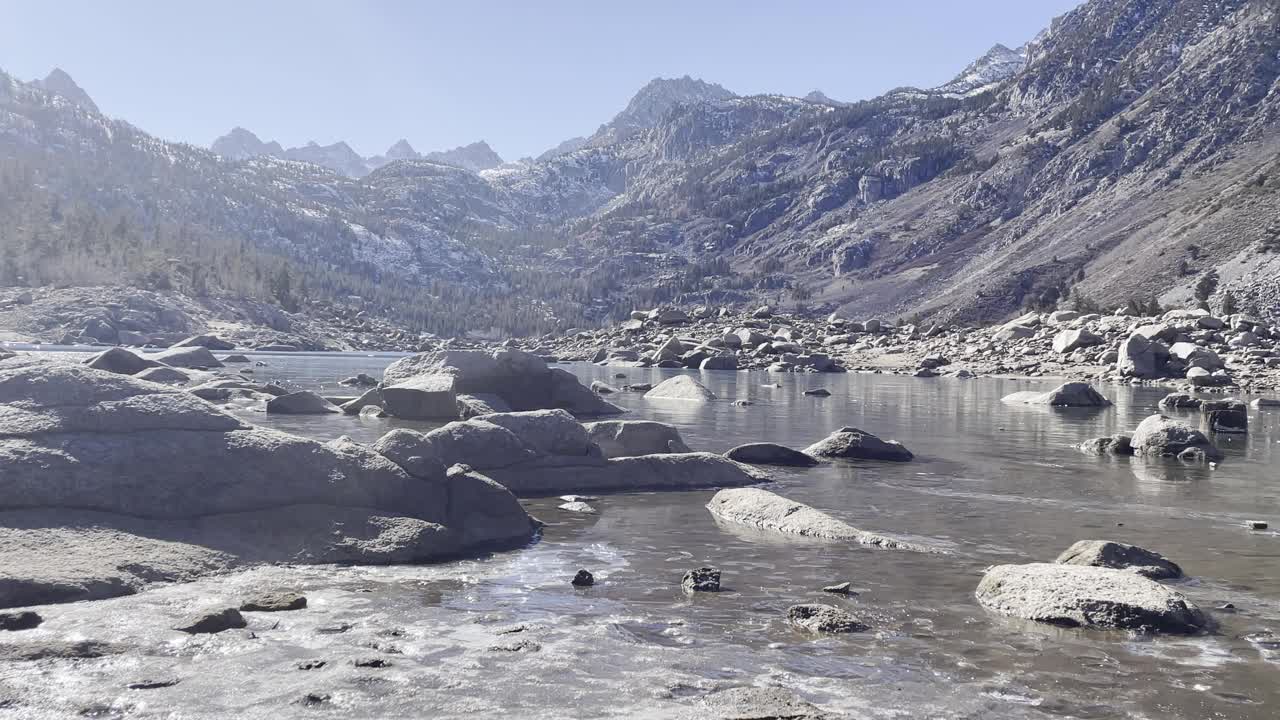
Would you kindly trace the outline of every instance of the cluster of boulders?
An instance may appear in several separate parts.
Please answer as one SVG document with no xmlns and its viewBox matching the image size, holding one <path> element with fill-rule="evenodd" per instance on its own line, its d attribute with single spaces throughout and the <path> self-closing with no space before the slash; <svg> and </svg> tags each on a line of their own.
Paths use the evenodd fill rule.
<svg viewBox="0 0 1280 720">
<path fill-rule="evenodd" d="M 520 545 L 528 541 L 537 528 L 515 497 L 578 490 L 680 489 L 751 484 L 767 478 L 761 472 L 718 455 L 690 452 L 672 427 L 643 422 L 632 428 L 623 420 L 584 426 L 565 410 L 498 413 L 451 423 L 427 433 L 398 428 L 370 447 L 343 438 L 326 444 L 250 425 L 190 392 L 87 365 L 24 356 L 0 361 L 0 565 L 0 606 L 9 607 L 124 595 L 156 580 L 182 580 L 226 568 L 255 562 L 394 563 L 439 559 L 483 547 Z"/>
<path fill-rule="evenodd" d="M 1080 541 L 1064 552 L 1055 562 L 995 566 L 987 569 L 975 593 L 981 606 L 999 614 L 1061 626 L 1185 633 L 1194 633 L 1207 626 L 1207 617 L 1195 604 L 1156 580 L 1182 577 L 1182 569 L 1157 553 L 1138 547 L 1107 541 Z"/>
<path fill-rule="evenodd" d="M 1200 310 L 1172 310 L 1159 317 L 1132 317 L 1121 311 L 1106 316 L 1065 311 L 1027 314 L 1003 324 L 985 328 L 900 324 L 878 319 L 852 320 L 835 315 L 822 319 L 779 313 L 765 307 L 748 312 L 702 306 L 690 310 L 667 308 L 633 312 L 631 319 L 602 330 L 571 330 L 559 335 L 506 342 L 539 355 L 609 364 L 714 369 L 768 369 L 774 371 L 833 371 L 863 369 L 906 371 L 925 377 L 949 374 L 963 378 L 979 374 L 1060 375 L 1101 376 L 1127 380 L 1179 380 L 1196 387 L 1248 384 L 1258 388 L 1280 386 L 1280 328 L 1242 314 L 1220 318 Z"/>
<path fill-rule="evenodd" d="M 1183 462 L 1198 464 L 1221 461 L 1223 454 L 1204 432 L 1185 423 L 1164 415 L 1156 414 L 1144 419 L 1131 434 L 1124 433 L 1085 441 L 1079 448 L 1084 452 L 1090 454 L 1123 456 L 1130 455 L 1147 459 L 1175 458 Z"/>
</svg>

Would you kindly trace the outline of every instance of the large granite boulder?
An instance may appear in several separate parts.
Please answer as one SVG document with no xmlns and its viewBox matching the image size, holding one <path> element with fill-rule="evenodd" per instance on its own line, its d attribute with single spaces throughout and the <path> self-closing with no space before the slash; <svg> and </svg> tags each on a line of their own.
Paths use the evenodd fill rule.
<svg viewBox="0 0 1280 720">
<path fill-rule="evenodd" d="M 703 402 L 716 399 L 716 395 L 697 380 L 687 375 L 677 375 L 662 382 L 644 394 L 645 399 L 690 401 L 695 402 Z"/>
<path fill-rule="evenodd" d="M 913 454 L 900 443 L 896 441 L 885 441 L 870 433 L 851 427 L 844 427 L 805 449 L 804 453 L 813 457 L 839 459 L 860 459 L 905 462 L 913 459 Z"/>
<path fill-rule="evenodd" d="M 1024 391 L 1010 394 L 1002 398 L 1002 402 L 1017 404 L 1042 405 L 1056 407 L 1103 407 L 1111 405 L 1110 401 L 1090 385 L 1083 382 L 1067 382 L 1047 392 Z"/>
<path fill-rule="evenodd" d="M 882 535 L 861 530 L 813 508 L 759 488 L 720 489 L 706 506 L 716 519 L 780 533 L 844 541 L 887 548 L 931 552 L 935 550 L 907 543 Z"/>
<path fill-rule="evenodd" d="M 1079 349 L 1099 345 L 1104 342 L 1103 338 L 1085 329 L 1081 328 L 1064 330 L 1055 335 L 1052 344 L 1053 350 L 1060 354 L 1069 354 Z"/>
<path fill-rule="evenodd" d="M 611 420 L 590 423 L 585 426 L 590 440 L 598 445 L 606 458 L 630 457 L 643 455 L 691 452 L 690 448 L 684 443 L 677 428 L 669 424 L 652 421 L 634 421 Z"/>
<path fill-rule="evenodd" d="M 1180 594 L 1137 573 L 1109 568 L 1063 564 L 1033 563 L 1022 565 L 1002 565 L 988 568 L 975 593 L 981 606 L 999 614 L 1061 626 L 1189 633 L 1197 632 L 1205 626 L 1206 618 L 1199 608 Z"/>
<path fill-rule="evenodd" d="M 135 375 L 149 368 L 161 367 L 162 363 L 141 356 L 126 349 L 115 347 L 104 351 L 85 360 L 84 364 L 92 368 L 125 375 Z"/>
<path fill-rule="evenodd" d="M 1130 443 L 1136 456 L 1149 458 L 1172 457 L 1190 461 L 1199 461 L 1203 460 L 1216 461 L 1222 459 L 1222 453 L 1201 431 L 1186 424 L 1163 415 L 1155 414 L 1143 420 L 1134 431 Z"/>
<path fill-rule="evenodd" d="M 1140 328 L 1123 341 L 1120 347 L 1117 369 L 1122 375 L 1137 378 L 1155 378 L 1161 375 L 1169 353 L 1162 344 L 1154 340 Z"/>
<path fill-rule="evenodd" d="M 347 440 L 322 443 L 250 425 L 186 392 L 78 365 L 17 358 L 0 363 L 0 596 L 0 606 L 95 598 L 130 592 L 153 580 L 184 579 L 245 562 L 416 562 L 452 556 L 471 549 L 461 519 L 484 509 L 467 506 L 472 496 L 484 497 L 471 481 L 449 481 L 442 472 L 433 477 L 414 476 L 374 450 Z M 504 515 L 505 530 L 495 542 L 514 546 L 530 539 L 533 522 L 522 512 Z"/>
<path fill-rule="evenodd" d="M 1183 574 L 1181 568 L 1158 553 L 1136 546 L 1111 541 L 1093 540 L 1083 540 L 1075 543 L 1058 557 L 1055 562 L 1065 564 L 1112 568 L 1131 571 L 1155 580 L 1179 578 Z"/>
<path fill-rule="evenodd" d="M 549 368 L 544 360 L 534 355 L 511 349 L 502 349 L 491 352 L 482 350 L 446 350 L 420 354 L 398 360 L 385 370 L 383 380 L 383 395 L 389 414 L 409 418 L 451 419 L 460 417 L 457 395 L 500 397 L 504 407 L 516 411 L 547 409 L 562 409 L 579 416 L 622 414 L 623 409 L 606 401 L 577 380 L 573 374 L 561 368 Z M 404 390 L 404 404 L 394 396 L 401 392 L 395 388 Z"/>
</svg>

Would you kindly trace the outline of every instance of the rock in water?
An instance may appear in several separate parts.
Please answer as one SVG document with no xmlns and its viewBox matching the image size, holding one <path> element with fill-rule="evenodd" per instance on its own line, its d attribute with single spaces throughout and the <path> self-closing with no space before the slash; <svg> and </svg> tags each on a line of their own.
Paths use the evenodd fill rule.
<svg viewBox="0 0 1280 720">
<path fill-rule="evenodd" d="M 39 626 L 43 622 L 43 618 L 37 613 L 33 611 L 23 611 L 19 612 L 0 613 L 0 631 L 19 631 L 33 629 Z"/>
<path fill-rule="evenodd" d="M 128 350 L 119 347 L 109 349 L 84 361 L 84 364 L 91 368 L 126 375 L 135 375 L 144 370 L 151 368 L 161 367 L 162 363 L 143 357 Z"/>
<path fill-rule="evenodd" d="M 798 604 L 790 607 L 787 613 L 788 621 L 794 626 L 812 633 L 823 634 L 860 632 L 870 629 L 855 616 L 845 610 L 822 604 Z"/>
<path fill-rule="evenodd" d="M 1015 617 L 1069 627 L 1158 631 L 1177 633 L 1194 633 L 1204 627 L 1207 620 L 1199 608 L 1178 593 L 1133 572 L 1097 567 L 1043 563 L 1021 565 L 1000 565 L 988 569 L 975 593 L 980 604 L 991 611 Z"/>
<path fill-rule="evenodd" d="M 712 720 L 835 720 L 835 716 L 826 713 L 787 690 L 780 688 L 738 687 L 715 692 L 702 699 L 702 711 L 696 717 Z"/>
<path fill-rule="evenodd" d="M 1202 401 L 1187 394 L 1181 393 L 1171 393 L 1160 400 L 1159 407 L 1178 409 L 1197 409 L 1201 407 Z"/>
<path fill-rule="evenodd" d="M 806 448 L 803 452 L 810 456 L 828 458 L 879 460 L 902 462 L 913 460 L 913 454 L 897 441 L 885 441 L 870 433 L 851 427 L 843 427 L 826 438 Z"/>
<path fill-rule="evenodd" d="M 802 393 L 807 396 L 828 397 L 832 394 L 830 391 L 824 388 L 815 388 L 811 389 L 807 389 Z"/>
<path fill-rule="evenodd" d="M 453 376 L 440 374 L 416 376 L 398 384 L 383 387 L 381 391 L 384 407 L 389 414 L 398 418 L 414 420 L 449 419 L 458 417 L 458 405 Z"/>
<path fill-rule="evenodd" d="M 1130 435 L 1124 434 L 1118 434 L 1114 436 L 1096 438 L 1085 441 L 1078 448 L 1086 454 L 1101 455 L 1127 456 L 1134 454 Z"/>
<path fill-rule="evenodd" d="M 585 514 L 593 514 L 596 512 L 595 508 L 586 502 L 578 501 L 571 501 L 560 504 L 557 508 L 569 512 L 573 512 Z"/>
<path fill-rule="evenodd" d="M 1032 391 L 1013 393 L 1002 398 L 1002 402 L 1052 406 L 1057 407 L 1103 407 L 1111 405 L 1111 401 L 1104 397 L 1095 389 L 1087 383 L 1079 382 L 1070 382 L 1044 393 L 1039 393 Z"/>
<path fill-rule="evenodd" d="M 302 609 L 307 606 L 307 600 L 305 596 L 294 592 L 268 592 L 245 599 L 238 610 L 246 612 L 271 612 L 290 611 Z"/>
<path fill-rule="evenodd" d="M 818 460 L 804 453 L 773 443 L 750 443 L 735 447 L 725 453 L 726 457 L 735 461 L 751 464 L 796 467 L 811 467 L 819 464 Z"/>
<path fill-rule="evenodd" d="M 1248 415 L 1247 406 L 1244 402 L 1231 398 L 1220 400 L 1202 402 L 1201 409 L 1205 424 L 1212 432 L 1239 434 L 1244 434 L 1248 432 Z"/>
<path fill-rule="evenodd" d="M 1091 540 L 1083 540 L 1077 542 L 1061 554 L 1055 562 L 1062 564 L 1089 566 L 1128 570 L 1155 580 L 1178 578 L 1183 574 L 1180 567 L 1159 554 L 1140 547 L 1111 541 Z"/>
<path fill-rule="evenodd" d="M 653 454 L 686 453 L 691 452 L 690 448 L 684 443 L 677 428 L 669 424 L 652 421 L 640 421 L 606 420 L 585 425 L 590 440 L 598 445 L 606 458 L 632 457 Z"/>
<path fill-rule="evenodd" d="M 695 379 L 686 375 L 679 375 L 663 381 L 645 394 L 645 399 L 675 400 L 702 402 L 716 399 L 716 395 Z"/>
<path fill-rule="evenodd" d="M 218 360 L 208 348 L 195 346 L 174 348 L 150 355 L 149 358 L 170 366 L 191 369 L 202 369 L 223 367 L 223 363 Z"/>
<path fill-rule="evenodd" d="M 722 520 L 782 533 L 836 540 L 844 540 L 887 548 L 930 552 L 934 550 L 894 540 L 888 537 L 860 530 L 816 509 L 759 488 L 721 489 L 706 506 L 713 516 Z"/>
<path fill-rule="evenodd" d="M 858 595 L 859 593 L 853 590 L 851 583 L 846 581 L 838 584 L 823 587 L 821 591 L 828 593 L 846 595 Z"/>
<path fill-rule="evenodd" d="M 227 608 L 220 610 L 203 612 L 195 615 L 178 625 L 173 629 L 190 634 L 214 634 L 230 629 L 246 628 L 247 623 L 239 611 L 233 608 Z"/>
<path fill-rule="evenodd" d="M 267 402 L 266 408 L 267 414 L 310 415 L 333 414 L 342 414 L 342 409 L 312 391 L 299 391 L 282 396 L 273 398 Z"/>
<path fill-rule="evenodd" d="M 571 584 L 576 587 L 589 587 L 594 585 L 594 578 L 591 572 L 584 569 L 580 569 L 571 581 Z"/>
<path fill-rule="evenodd" d="M 686 593 L 703 592 L 716 592 L 720 590 L 721 572 L 717 569 L 706 567 L 694 569 L 686 572 L 682 579 L 681 586 Z"/>
<path fill-rule="evenodd" d="M 1131 441 L 1135 455 L 1149 458 L 1172 457 L 1189 457 L 1194 458 L 1198 455 L 1208 460 L 1215 461 L 1222 459 L 1222 452 L 1213 445 L 1201 431 L 1166 416 L 1157 414 L 1148 417 L 1140 423 L 1134 432 Z"/>
</svg>

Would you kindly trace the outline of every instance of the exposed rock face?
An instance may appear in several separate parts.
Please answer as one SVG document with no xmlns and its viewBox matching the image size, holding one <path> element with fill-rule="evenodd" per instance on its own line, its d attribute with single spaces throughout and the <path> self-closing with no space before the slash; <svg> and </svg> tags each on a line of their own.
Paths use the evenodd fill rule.
<svg viewBox="0 0 1280 720">
<path fill-rule="evenodd" d="M 1104 397 L 1095 389 L 1087 383 L 1079 382 L 1069 382 L 1043 394 L 1031 391 L 1014 393 L 1004 397 L 1001 401 L 1009 403 L 1019 403 L 1037 405 L 1046 405 L 1054 407 L 1102 407 L 1111 405 L 1111 401 Z"/>
<path fill-rule="evenodd" d="M 989 610 L 1014 617 L 1070 627 L 1159 631 L 1175 633 L 1195 633 L 1205 625 L 1206 619 L 1200 609 L 1178 593 L 1135 573 L 1111 568 L 1041 563 L 1022 565 L 1000 565 L 988 569 L 976 591 L 977 601 Z"/>
<path fill-rule="evenodd" d="M 703 402 L 716 399 L 716 395 L 694 378 L 686 375 L 677 375 L 660 383 L 643 395 L 647 399 L 691 401 L 691 402 Z"/>
<path fill-rule="evenodd" d="M 818 460 L 804 453 L 773 443 L 750 443 L 734 447 L 725 453 L 726 457 L 738 462 L 761 465 L 771 465 L 795 467 L 811 467 L 819 464 Z"/>
<path fill-rule="evenodd" d="M 248 425 L 187 393 L 82 366 L 17 358 L 0 363 L 0 511 L 0 607 L 86 599 L 129 593 L 151 581 L 184 579 L 231 565 L 255 562 L 333 562 L 378 563 L 422 561 L 457 554 L 472 548 L 465 524 L 470 515 L 494 507 L 492 492 L 516 501 L 501 487 L 477 495 L 478 479 L 417 478 L 367 447 L 341 440 L 326 444 Z M 522 510 L 505 515 L 501 533 L 488 539 L 510 546 L 526 542 L 533 532 L 532 520 Z"/>
<path fill-rule="evenodd" d="M 861 632 L 870 628 L 852 614 L 844 610 L 824 604 L 800 604 L 791 606 L 787 613 L 788 621 L 794 626 L 812 633 L 822 634 Z"/>
<path fill-rule="evenodd" d="M 899 462 L 909 461 L 915 456 L 898 441 L 885 441 L 872 434 L 850 427 L 844 427 L 822 440 L 810 446 L 803 451 L 806 455 L 825 458 L 881 460 Z"/>
<path fill-rule="evenodd" d="M 720 490 L 707 505 L 713 516 L 726 521 L 772 531 L 809 537 L 848 541 L 887 548 L 931 552 L 935 550 L 906 543 L 881 535 L 860 530 L 809 506 L 789 500 L 766 490 L 755 488 L 740 488 Z"/>
<path fill-rule="evenodd" d="M 382 390 L 388 412 L 395 416 L 445 419 L 458 417 L 457 396 L 461 394 L 498 397 L 513 411 L 559 408 L 581 416 L 618 414 L 624 412 L 583 385 L 570 373 L 560 368 L 549 368 L 541 358 L 521 351 L 502 349 L 493 352 L 478 350 L 448 350 L 421 354 L 395 361 L 384 373 Z"/>
<path fill-rule="evenodd" d="M 1111 541 L 1091 540 L 1083 540 L 1077 542 L 1061 554 L 1055 562 L 1062 564 L 1089 566 L 1128 570 L 1155 580 L 1178 578 L 1183 575 L 1180 567 L 1159 554 L 1140 547 Z"/>
<path fill-rule="evenodd" d="M 606 458 L 630 457 L 643 455 L 691 452 L 690 448 L 684 443 L 677 428 L 669 424 L 651 421 L 630 421 L 613 420 L 590 423 L 585 426 L 591 441 L 598 445 Z"/>
<path fill-rule="evenodd" d="M 1131 442 L 1135 455 L 1149 458 L 1172 457 L 1187 459 L 1202 458 L 1215 461 L 1221 459 L 1222 454 L 1200 430 L 1163 415 L 1152 415 L 1142 421 L 1134 431 Z"/>
</svg>

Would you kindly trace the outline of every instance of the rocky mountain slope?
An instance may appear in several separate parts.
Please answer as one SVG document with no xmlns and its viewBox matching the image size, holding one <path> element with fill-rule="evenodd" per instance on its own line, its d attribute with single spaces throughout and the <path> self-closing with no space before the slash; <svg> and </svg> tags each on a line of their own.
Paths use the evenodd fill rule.
<svg viewBox="0 0 1280 720">
<path fill-rule="evenodd" d="M 621 320 L 632 307 L 668 302 L 808 304 L 879 316 L 929 315 L 946 322 L 990 322 L 1029 308 L 1196 302 L 1191 291 L 1202 272 L 1221 267 L 1223 282 L 1210 304 L 1231 301 L 1254 313 L 1280 312 L 1267 268 L 1280 244 L 1280 127 L 1280 12 L 1266 0 L 1090 0 L 1017 51 L 998 45 L 939 89 L 900 89 L 856 104 L 770 95 L 745 97 L 694 78 L 656 79 L 589 139 L 569 142 L 536 160 L 503 165 L 484 143 L 424 157 L 402 141 L 371 162 L 342 144 L 281 150 L 240 129 L 217 142 L 214 153 L 157 139 L 42 86 L 0 77 L 0 238 L 11 251 L 0 259 L 0 282 L 93 283 L 140 274 L 196 292 L 202 284 L 258 296 L 363 297 L 421 330 L 527 332 Z M 282 273 L 294 284 L 280 294 Z"/>
</svg>

